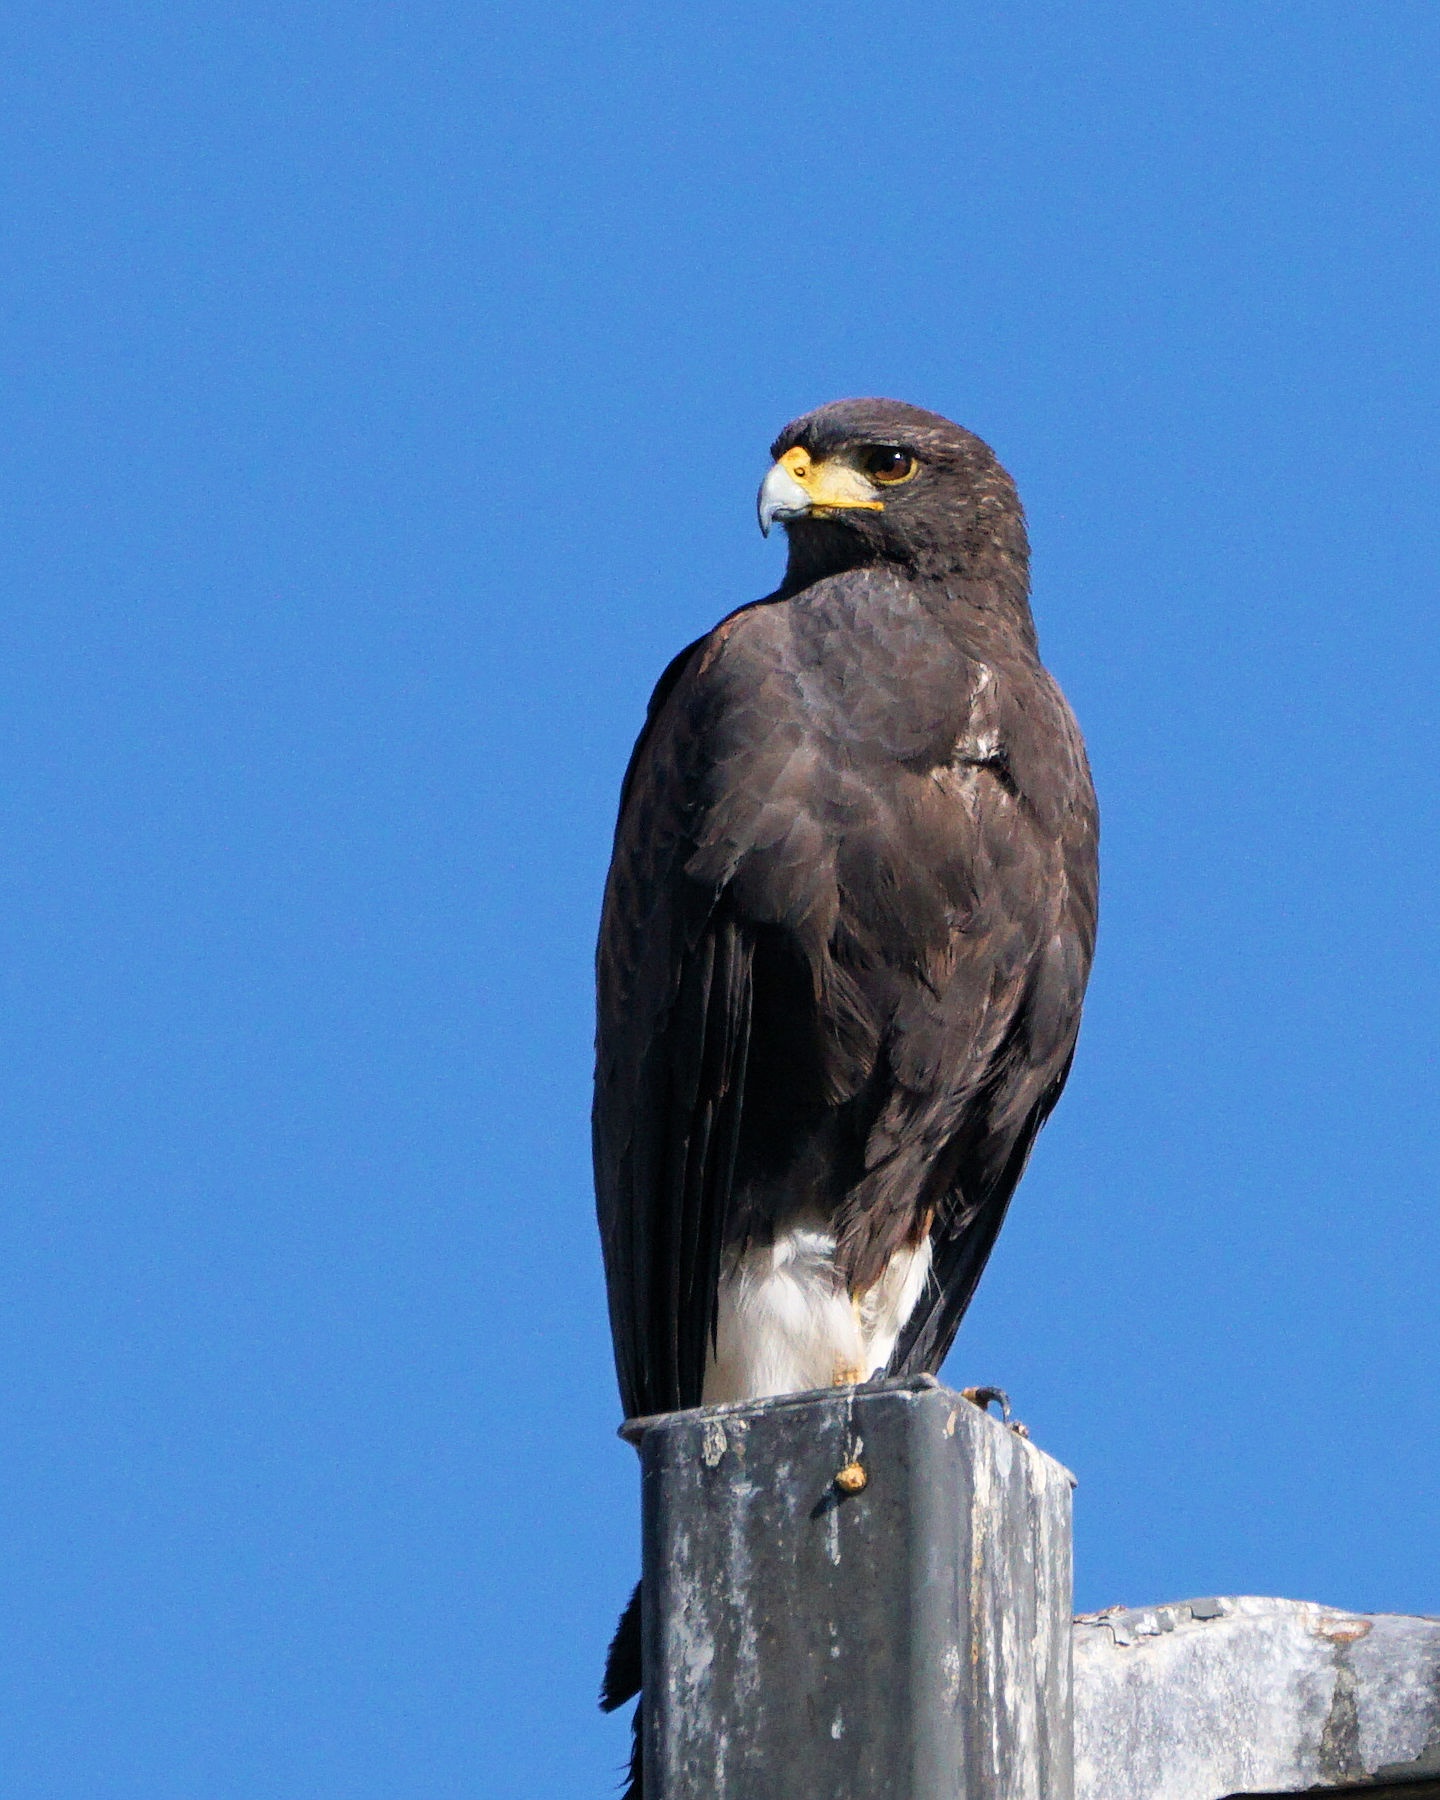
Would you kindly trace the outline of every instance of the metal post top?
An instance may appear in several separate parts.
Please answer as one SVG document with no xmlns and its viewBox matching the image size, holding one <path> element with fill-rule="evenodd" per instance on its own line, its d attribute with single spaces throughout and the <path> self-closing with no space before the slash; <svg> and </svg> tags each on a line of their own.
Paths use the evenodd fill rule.
<svg viewBox="0 0 1440 1800">
<path fill-rule="evenodd" d="M 1012 1446 L 1020 1445 L 1062 1472 L 1073 1490 L 1077 1477 L 1032 1443 L 1022 1424 L 993 1414 L 971 1394 L 1003 1397 L 997 1389 L 978 1389 L 965 1392 L 949 1388 L 927 1373 L 702 1407 L 629 1419 L 619 1428 L 618 1435 L 643 1453 L 646 1442 L 658 1444 L 697 1430 L 722 1431 L 727 1424 L 764 1435 L 767 1424 L 779 1431 L 794 1423 L 794 1414 L 812 1414 L 817 1428 L 840 1415 L 854 1425 L 874 1408 L 915 1408 L 923 1413 L 934 1412 L 946 1437 L 954 1435 L 958 1420 L 964 1419 L 967 1433 L 993 1434 Z"/>
<path fill-rule="evenodd" d="M 650 1431 L 689 1424 L 696 1420 L 723 1420 L 730 1417 L 758 1418 L 803 1407 L 849 1402 L 858 1399 L 891 1394 L 951 1393 L 957 1400 L 963 1396 L 944 1388 L 934 1376 L 921 1374 L 860 1384 L 836 1386 L 637 1417 L 625 1421 L 618 1429 L 618 1435 L 626 1442 L 637 1446 Z"/>
</svg>

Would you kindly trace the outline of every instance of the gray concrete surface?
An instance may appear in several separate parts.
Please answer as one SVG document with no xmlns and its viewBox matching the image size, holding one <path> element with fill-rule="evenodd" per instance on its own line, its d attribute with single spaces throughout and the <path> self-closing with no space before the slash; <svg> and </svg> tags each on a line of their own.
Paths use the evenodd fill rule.
<svg viewBox="0 0 1440 1800">
<path fill-rule="evenodd" d="M 1310 1603 L 1278 1599 L 1225 1597 L 1081 1616 L 1074 1630 L 1075 1800 L 1218 1800 L 1230 1796 L 1396 1785 L 1411 1800 L 1422 1800 L 1419 1784 L 1440 1786 L 1440 1619 L 1392 1615 L 1362 1615 Z"/>
</svg>

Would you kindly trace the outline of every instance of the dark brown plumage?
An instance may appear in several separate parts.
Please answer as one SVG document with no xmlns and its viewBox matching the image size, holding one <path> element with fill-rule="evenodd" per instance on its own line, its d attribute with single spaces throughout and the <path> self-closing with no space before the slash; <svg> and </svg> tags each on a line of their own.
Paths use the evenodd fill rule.
<svg viewBox="0 0 1440 1800">
<path fill-rule="evenodd" d="M 595 1175 L 618 1375 L 627 1416 L 698 1404 L 715 1339 L 717 1288 L 727 1261 L 809 1209 L 832 1221 L 838 1276 L 859 1296 L 876 1284 L 895 1250 L 931 1238 L 931 1273 L 890 1357 L 889 1373 L 938 1369 L 974 1290 L 1039 1127 L 1059 1096 L 1070 1066 L 1095 939 L 1097 813 L 1081 737 L 1060 691 L 1040 663 L 1029 603 L 1024 517 L 1011 480 L 982 441 L 936 415 L 891 401 L 851 400 L 825 407 L 785 428 L 772 453 L 801 475 L 828 468 L 839 501 L 786 515 L 790 563 L 778 592 L 737 612 L 678 655 L 659 681 L 625 778 L 599 941 Z"/>
</svg>

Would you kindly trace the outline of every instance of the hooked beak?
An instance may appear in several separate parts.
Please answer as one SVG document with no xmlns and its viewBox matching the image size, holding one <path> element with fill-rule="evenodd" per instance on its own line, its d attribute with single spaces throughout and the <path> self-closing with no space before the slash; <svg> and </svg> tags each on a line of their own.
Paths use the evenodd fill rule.
<svg viewBox="0 0 1440 1800">
<path fill-rule="evenodd" d="M 768 537 L 776 519 L 783 522 L 800 517 L 810 511 L 813 503 L 810 496 L 781 462 L 776 462 L 768 472 L 761 485 L 757 499 L 757 514 L 762 535 Z"/>
<path fill-rule="evenodd" d="M 776 461 L 767 474 L 759 490 L 757 509 L 761 533 L 767 537 L 775 520 L 785 523 L 816 511 L 857 510 L 882 512 L 885 503 L 876 497 L 875 487 L 857 470 L 840 461 L 814 462 L 808 452 L 796 445 Z"/>
</svg>

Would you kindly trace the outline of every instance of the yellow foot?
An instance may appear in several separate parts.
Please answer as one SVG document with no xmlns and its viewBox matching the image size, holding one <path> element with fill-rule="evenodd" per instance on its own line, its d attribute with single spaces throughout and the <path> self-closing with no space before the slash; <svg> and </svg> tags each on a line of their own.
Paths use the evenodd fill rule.
<svg viewBox="0 0 1440 1800">
<path fill-rule="evenodd" d="M 866 1372 L 857 1366 L 843 1363 L 837 1360 L 833 1367 L 832 1384 L 836 1386 L 862 1384 L 866 1379 Z"/>
</svg>

